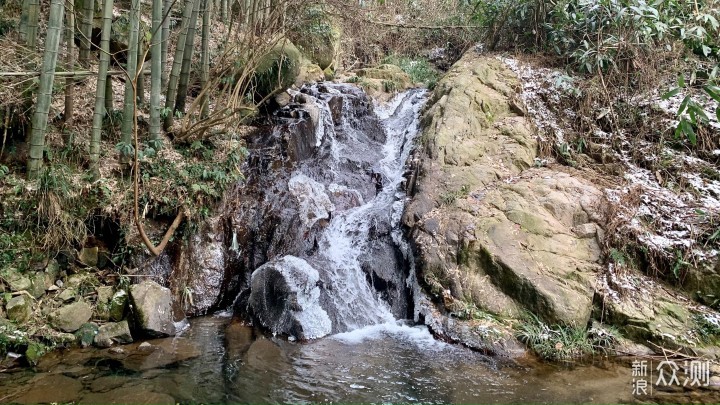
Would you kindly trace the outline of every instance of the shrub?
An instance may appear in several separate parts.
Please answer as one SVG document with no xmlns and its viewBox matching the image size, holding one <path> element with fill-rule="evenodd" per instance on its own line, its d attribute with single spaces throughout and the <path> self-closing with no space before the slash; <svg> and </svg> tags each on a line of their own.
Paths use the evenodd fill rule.
<svg viewBox="0 0 720 405">
<path fill-rule="evenodd" d="M 599 350 L 604 350 L 613 346 L 618 336 L 615 330 L 593 328 L 589 330 L 576 326 L 557 325 L 549 326 L 533 315 L 528 315 L 524 321 L 520 323 L 515 336 L 541 357 L 550 360 L 570 360 L 594 354 Z"/>
</svg>

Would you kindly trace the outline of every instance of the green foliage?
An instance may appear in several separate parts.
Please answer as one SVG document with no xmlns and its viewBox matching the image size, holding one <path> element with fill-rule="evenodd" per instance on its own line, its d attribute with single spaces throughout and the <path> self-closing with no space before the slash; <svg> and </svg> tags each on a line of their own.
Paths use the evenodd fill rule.
<svg viewBox="0 0 720 405">
<path fill-rule="evenodd" d="M 1 165 L 0 166 L 0 181 L 9 173 L 9 169 L 7 166 Z"/>
<path fill-rule="evenodd" d="M 40 358 L 48 351 L 48 347 L 41 343 L 35 342 L 30 342 L 26 350 L 25 354 L 27 361 L 32 365 L 36 365 Z"/>
<path fill-rule="evenodd" d="M 695 331 L 698 333 L 700 340 L 706 343 L 713 344 L 720 339 L 720 318 L 715 314 L 696 314 L 693 318 L 697 326 Z"/>
<path fill-rule="evenodd" d="M 158 215 L 174 215 L 181 206 L 189 208 L 190 212 L 201 217 L 208 215 L 211 207 L 221 199 L 228 188 L 243 178 L 240 165 L 247 153 L 246 149 L 238 145 L 233 146 L 225 155 L 209 142 L 194 141 L 191 145 L 177 149 L 184 158 L 182 162 L 172 161 L 164 155 L 148 156 L 147 152 L 155 149 L 148 146 L 144 148 L 146 154 L 141 163 L 142 180 L 149 195 L 143 197 L 143 204 L 148 204 Z"/>
<path fill-rule="evenodd" d="M 678 76 L 677 86 L 661 96 L 665 100 L 680 95 L 684 95 L 677 112 L 677 116 L 679 121 L 675 131 L 675 139 L 686 138 L 693 146 L 697 144 L 697 138 L 696 129 L 709 123 L 709 119 L 705 111 L 704 102 L 698 99 L 692 90 L 692 86 L 698 85 L 698 76 L 696 71 L 693 71 L 690 77 L 689 83 L 686 83 L 684 75 Z M 720 66 L 716 66 L 707 77 L 705 84 L 701 88 L 710 100 L 711 99 L 718 103 L 715 109 L 716 118 L 720 123 L 720 87 L 718 87 L 718 70 Z"/>
<path fill-rule="evenodd" d="M 516 337 L 528 346 L 542 358 L 559 361 L 570 360 L 593 354 L 598 350 L 604 350 L 610 347 L 616 342 L 617 332 L 606 329 L 601 330 L 597 329 L 588 330 L 582 327 L 561 325 L 549 326 L 531 314 L 517 327 Z"/>
<path fill-rule="evenodd" d="M 415 83 L 422 83 L 430 89 L 433 89 L 439 79 L 439 72 L 428 63 L 426 59 L 422 58 L 413 59 L 408 57 L 396 55 L 390 55 L 383 59 L 382 63 L 395 65 L 399 67 L 410 76 L 411 80 Z"/>
</svg>

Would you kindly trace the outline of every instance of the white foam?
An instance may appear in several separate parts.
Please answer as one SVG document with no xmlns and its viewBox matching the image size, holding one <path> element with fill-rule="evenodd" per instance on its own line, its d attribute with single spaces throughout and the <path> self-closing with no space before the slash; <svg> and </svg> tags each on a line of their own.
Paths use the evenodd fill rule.
<svg viewBox="0 0 720 405">
<path fill-rule="evenodd" d="M 360 344 L 369 341 L 378 340 L 390 337 L 405 341 L 423 349 L 435 349 L 447 347 L 446 343 L 436 340 L 425 325 L 411 326 L 403 323 L 393 322 L 387 322 L 385 323 L 372 325 L 346 332 L 336 334 L 329 337 L 347 344 Z"/>
</svg>

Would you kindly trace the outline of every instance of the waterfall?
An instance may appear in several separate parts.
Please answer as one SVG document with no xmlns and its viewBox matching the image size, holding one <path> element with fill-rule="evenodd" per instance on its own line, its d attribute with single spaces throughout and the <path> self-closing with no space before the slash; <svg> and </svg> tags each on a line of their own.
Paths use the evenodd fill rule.
<svg viewBox="0 0 720 405">
<path fill-rule="evenodd" d="M 252 273 L 250 307 L 258 320 L 271 330 L 302 338 L 316 338 L 330 333 L 345 332 L 369 325 L 393 321 L 408 304 L 403 292 L 408 285 L 402 258 L 404 249 L 400 221 L 406 196 L 401 186 L 404 181 L 405 165 L 419 130 L 419 115 L 426 98 L 426 90 L 415 89 L 401 94 L 384 106 L 374 106 L 358 88 L 344 84 L 323 84 L 304 88 L 293 97 L 302 97 L 305 109 L 315 124 L 314 138 L 315 154 L 294 166 L 289 174 L 288 191 L 293 198 L 298 218 L 299 235 L 312 235 L 312 249 L 275 259 L 257 269 Z"/>
</svg>

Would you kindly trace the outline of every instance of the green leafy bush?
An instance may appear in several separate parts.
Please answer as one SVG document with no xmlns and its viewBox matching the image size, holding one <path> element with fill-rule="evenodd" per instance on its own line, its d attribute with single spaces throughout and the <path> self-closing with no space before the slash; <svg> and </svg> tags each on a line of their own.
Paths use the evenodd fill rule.
<svg viewBox="0 0 720 405">
<path fill-rule="evenodd" d="M 422 58 L 417 58 L 415 59 L 403 56 L 391 55 L 383 59 L 382 63 L 395 65 L 399 67 L 410 76 L 411 80 L 415 83 L 421 83 L 425 85 L 430 89 L 433 89 L 439 79 L 439 74 L 437 70 L 430 65 L 426 59 Z"/>
</svg>

